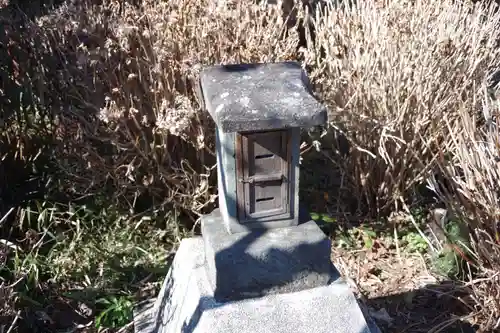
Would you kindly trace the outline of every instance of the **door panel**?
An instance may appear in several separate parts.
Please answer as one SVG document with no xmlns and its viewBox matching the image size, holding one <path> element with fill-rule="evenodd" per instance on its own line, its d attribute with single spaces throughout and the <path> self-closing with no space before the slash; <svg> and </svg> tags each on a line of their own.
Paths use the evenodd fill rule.
<svg viewBox="0 0 500 333">
<path fill-rule="evenodd" d="M 237 161 L 238 185 L 237 197 L 240 221 L 243 222 L 258 218 L 284 214 L 289 212 L 288 196 L 289 150 L 289 135 L 287 131 L 275 131 L 259 133 L 241 134 L 238 140 L 236 154 Z"/>
</svg>

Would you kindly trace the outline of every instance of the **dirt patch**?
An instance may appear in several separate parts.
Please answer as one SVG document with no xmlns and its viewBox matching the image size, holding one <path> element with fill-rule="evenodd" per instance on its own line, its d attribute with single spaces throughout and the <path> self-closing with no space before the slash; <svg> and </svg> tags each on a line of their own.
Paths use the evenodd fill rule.
<svg viewBox="0 0 500 333">
<path fill-rule="evenodd" d="M 347 250 L 334 247 L 332 251 L 332 260 L 350 285 L 352 289 L 383 332 L 419 332 L 475 332 L 466 321 L 459 320 L 467 316 L 467 308 L 460 300 L 460 287 L 456 284 L 435 276 L 428 269 L 424 255 L 404 253 L 397 249 L 392 249 L 381 241 L 371 249 Z"/>
</svg>

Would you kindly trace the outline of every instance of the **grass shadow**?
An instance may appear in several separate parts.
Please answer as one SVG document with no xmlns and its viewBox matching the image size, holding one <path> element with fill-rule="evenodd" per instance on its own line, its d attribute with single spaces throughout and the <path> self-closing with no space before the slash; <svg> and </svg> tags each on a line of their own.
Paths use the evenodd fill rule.
<svg viewBox="0 0 500 333">
<path fill-rule="evenodd" d="M 7 6 L 0 8 L 0 18 L 18 20 L 22 22 L 28 20 L 33 20 L 47 14 L 61 6 L 64 2 L 64 0 L 52 0 L 48 1 L 44 0 L 9 0 Z"/>
<path fill-rule="evenodd" d="M 365 301 L 373 317 L 382 331 L 389 333 L 428 333 L 432 332 L 461 333 L 472 333 L 476 332 L 478 328 L 465 321 L 460 319 L 468 316 L 474 311 L 459 298 L 465 299 L 467 294 L 457 283 L 450 281 L 447 281 L 437 284 L 428 285 L 422 288 L 406 292 L 369 299 Z"/>
</svg>

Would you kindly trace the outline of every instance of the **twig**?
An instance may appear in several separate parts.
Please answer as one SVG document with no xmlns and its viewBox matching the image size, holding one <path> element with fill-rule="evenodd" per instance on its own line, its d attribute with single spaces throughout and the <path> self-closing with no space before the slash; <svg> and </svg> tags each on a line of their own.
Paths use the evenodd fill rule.
<svg viewBox="0 0 500 333">
<path fill-rule="evenodd" d="M 435 248 L 426 235 L 422 232 L 412 215 L 409 209 L 404 201 L 402 197 L 400 197 L 400 200 L 403 206 L 403 207 L 408 214 L 410 219 L 412 223 L 415 227 L 419 233 L 426 241 L 433 252 L 437 252 L 436 248 Z"/>
<path fill-rule="evenodd" d="M 399 263 L 402 264 L 402 261 L 400 251 L 398 235 L 396 226 L 394 226 L 394 235 L 396 250 Z"/>
<path fill-rule="evenodd" d="M 9 288 L 13 288 L 25 278 L 24 274 L 23 276 L 18 279 L 18 280 L 11 284 L 5 287 Z"/>
<path fill-rule="evenodd" d="M 455 292 L 454 290 L 453 290 L 445 292 L 446 291 L 441 291 L 424 287 L 420 289 L 423 290 L 436 294 L 438 298 L 445 296 L 452 298 L 461 303 L 465 306 L 471 311 L 475 311 L 474 308 L 465 301 L 460 297 L 458 297 L 451 294 Z"/>
<path fill-rule="evenodd" d="M 432 328 L 427 332 L 432 333 L 437 333 L 441 332 L 445 329 L 452 325 L 458 321 L 462 321 L 465 319 L 467 319 L 472 317 L 476 314 L 470 314 L 466 316 L 452 318 L 440 323 Z"/>
<path fill-rule="evenodd" d="M 498 320 L 493 328 L 493 329 L 497 329 L 500 328 L 500 318 L 499 316 Z"/>
<path fill-rule="evenodd" d="M 0 219 L 0 227 L 2 224 L 7 218 L 14 209 L 14 207 L 11 207 L 7 213 Z"/>
<path fill-rule="evenodd" d="M 497 272 L 497 273 L 490 277 L 486 278 L 481 278 L 475 279 L 466 283 L 464 286 L 465 287 L 466 287 L 479 283 L 483 282 L 490 281 L 496 277 L 500 275 L 500 272 Z"/>
<path fill-rule="evenodd" d="M 426 271 L 427 275 L 435 279 L 429 271 L 427 264 L 425 260 L 425 259 L 421 253 L 418 253 L 418 255 L 421 260 L 423 266 Z"/>
<path fill-rule="evenodd" d="M 19 310 L 16 314 L 16 316 L 10 326 L 6 333 L 10 333 L 14 330 L 15 326 L 15 325 L 17 321 L 20 317 L 21 310 Z"/>
<path fill-rule="evenodd" d="M 131 322 L 124 326 L 120 329 L 116 332 L 118 333 L 122 333 L 125 332 L 128 328 L 134 325 L 134 321 L 131 321 Z"/>
</svg>

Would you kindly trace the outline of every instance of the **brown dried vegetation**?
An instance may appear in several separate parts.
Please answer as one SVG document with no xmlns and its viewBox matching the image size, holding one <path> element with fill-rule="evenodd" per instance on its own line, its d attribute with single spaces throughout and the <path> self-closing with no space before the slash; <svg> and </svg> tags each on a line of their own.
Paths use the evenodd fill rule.
<svg viewBox="0 0 500 333">
<path fill-rule="evenodd" d="M 485 331 L 500 327 L 500 241 L 498 219 L 500 176 L 498 165 L 499 151 L 497 117 L 500 105 L 489 81 L 494 70 L 500 68 L 500 15 L 489 6 L 475 7 L 454 1 L 364 1 L 355 7 L 325 6 L 310 14 L 300 8 L 295 14 L 309 22 L 307 46 L 301 45 L 297 26 L 291 27 L 279 5 L 270 5 L 260 1 L 169 0 L 165 1 L 144 0 L 137 4 L 103 0 L 99 1 L 67 1 L 49 14 L 32 21 L 2 12 L 0 61 L 2 84 L 0 88 L 2 115 L 0 125 L 2 177 L 13 177 L 0 188 L 3 193 L 0 209 L 3 213 L 32 199 L 12 190 L 12 184 L 23 184 L 25 193 L 43 187 L 43 197 L 68 202 L 90 197 L 101 198 L 134 216 L 149 209 L 160 215 L 172 210 L 192 221 L 213 207 L 216 195 L 214 184 L 213 125 L 201 109 L 192 87 L 201 66 L 216 63 L 262 62 L 301 59 L 310 73 L 319 96 L 329 106 L 331 129 L 344 134 L 351 146 L 347 155 L 338 154 L 327 136 L 322 139 L 325 156 L 338 167 L 357 204 L 352 214 L 386 215 L 413 200 L 415 186 L 428 182 L 445 205 L 469 225 L 472 263 L 479 272 L 466 283 L 471 293 L 467 301 L 478 315 L 478 325 Z"/>
</svg>

